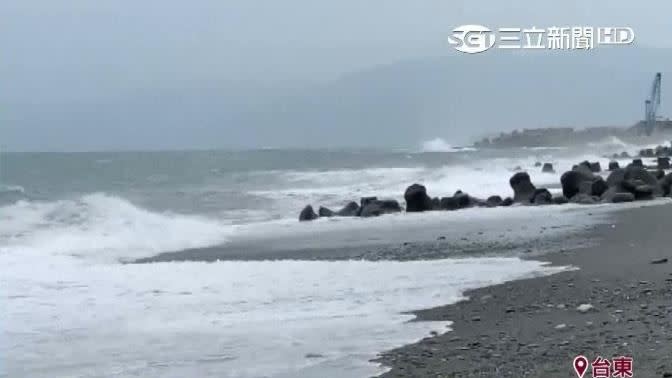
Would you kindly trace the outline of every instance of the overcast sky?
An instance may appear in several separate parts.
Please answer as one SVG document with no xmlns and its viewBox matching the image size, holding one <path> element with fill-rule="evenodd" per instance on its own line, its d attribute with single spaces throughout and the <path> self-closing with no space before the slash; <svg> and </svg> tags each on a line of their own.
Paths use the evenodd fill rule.
<svg viewBox="0 0 672 378">
<path fill-rule="evenodd" d="M 491 26 L 547 27 L 557 25 L 629 26 L 635 29 L 637 46 L 672 47 L 672 1 L 643 1 L 617 0 L 593 2 L 583 0 L 541 1 L 354 0 L 323 1 L 315 0 L 202 0 L 184 1 L 162 0 L 3 0 L 0 4 L 0 63 L 2 123 L 7 132 L 0 142 L 8 149 L 35 149 L 44 145 L 28 142 L 47 127 L 54 131 L 63 125 L 47 125 L 51 116 L 40 117 L 44 109 L 57 107 L 62 114 L 82 112 L 83 102 L 97 99 L 101 104 L 136 91 L 160 93 L 164 89 L 197 88 L 204 83 L 235 81 L 243 83 L 283 83 L 289 88 L 301 87 L 310 83 L 332 81 L 346 73 L 405 60 L 450 54 L 446 38 L 454 26 L 473 23 Z M 83 129 L 71 126 L 62 130 L 71 141 L 81 135 Z M 137 126 L 160 132 L 162 126 L 145 123 Z M 81 137 L 82 149 L 92 140 Z M 44 147 L 59 149 L 58 142 Z M 102 128 L 98 135 L 104 137 L 106 131 Z M 87 125 L 88 131 L 97 126 Z"/>
</svg>

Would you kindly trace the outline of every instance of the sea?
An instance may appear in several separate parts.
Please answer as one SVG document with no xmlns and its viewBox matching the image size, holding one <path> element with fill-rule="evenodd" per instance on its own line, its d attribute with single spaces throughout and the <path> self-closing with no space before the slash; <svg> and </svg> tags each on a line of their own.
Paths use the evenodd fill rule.
<svg viewBox="0 0 672 378">
<path fill-rule="evenodd" d="M 458 189 L 477 197 L 513 195 L 507 180 L 518 168 L 529 172 L 535 184 L 559 192 L 559 174 L 582 160 L 599 161 L 606 168 L 608 154 L 639 149 L 613 137 L 585 148 L 544 147 L 507 150 L 455 148 L 438 139 L 409 150 L 287 150 L 36 153 L 0 153 L 0 330 L 0 377 L 370 377 L 386 370 L 372 361 L 378 353 L 436 334 L 450 331 L 451 322 L 412 322 L 410 311 L 462 301 L 465 290 L 522 278 L 556 273 L 573 267 L 555 267 L 495 250 L 486 255 L 404 261 L 355 259 L 244 259 L 246 241 L 306 243 L 319 255 L 323 243 L 355 248 L 358 244 L 384 242 L 384 234 L 412 238 L 413 227 L 476 231 L 512 221 L 546 224 L 547 228 L 569 233 L 588 219 L 579 205 L 474 209 L 428 214 L 394 214 L 372 219 L 337 218 L 298 223 L 298 212 L 308 204 L 336 209 L 363 196 L 398 199 L 402 204 L 405 187 L 416 182 L 425 185 L 432 196 L 450 196 Z M 203 248 L 223 248 L 232 243 L 242 245 L 242 259 L 172 261 L 137 264 L 136 259 Z M 558 174 L 542 173 L 537 162 L 552 162 Z"/>
</svg>

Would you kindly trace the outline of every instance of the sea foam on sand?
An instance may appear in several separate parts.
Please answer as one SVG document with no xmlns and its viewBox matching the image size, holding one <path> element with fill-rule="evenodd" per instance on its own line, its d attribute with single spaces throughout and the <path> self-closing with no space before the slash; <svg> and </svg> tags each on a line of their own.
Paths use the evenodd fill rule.
<svg viewBox="0 0 672 378">
<path fill-rule="evenodd" d="M 534 275 L 554 273 L 565 269 L 513 258 L 494 258 L 401 262 L 338 261 L 332 262 L 285 261 L 194 263 L 165 263 L 130 265 L 88 263 L 62 256 L 31 262 L 4 249 L 0 259 L 4 272 L 1 279 L 5 308 L 0 317 L 5 331 L 0 347 L 5 362 L 0 372 L 8 376 L 52 377 L 114 376 L 173 377 L 196 376 L 229 377 L 310 377 L 319 372 L 320 377 L 368 376 L 376 372 L 376 366 L 367 362 L 377 353 L 427 336 L 431 331 L 444 332 L 448 323 L 406 322 L 413 317 L 402 312 L 459 301 L 464 290 Z"/>
</svg>

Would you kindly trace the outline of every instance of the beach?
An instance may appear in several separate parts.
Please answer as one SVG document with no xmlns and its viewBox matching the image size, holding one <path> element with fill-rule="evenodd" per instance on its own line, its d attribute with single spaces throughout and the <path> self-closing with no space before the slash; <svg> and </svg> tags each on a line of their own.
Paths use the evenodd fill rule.
<svg viewBox="0 0 672 378">
<path fill-rule="evenodd" d="M 634 377 L 672 377 L 672 263 L 664 260 L 672 258 L 669 222 L 672 206 L 665 206 L 629 209 L 615 213 L 607 223 L 594 226 L 589 235 L 594 242 L 591 246 L 550 253 L 540 258 L 556 265 L 573 266 L 579 269 L 545 277 L 521 280 L 469 291 L 465 294 L 470 299 L 456 304 L 416 312 L 418 321 L 452 320 L 451 332 L 385 353 L 378 361 L 392 368 L 382 377 L 576 377 L 571 363 L 578 354 L 591 360 L 600 356 L 610 359 L 619 356 L 633 357 Z M 584 313 L 576 309 L 586 303 L 594 307 Z"/>
</svg>

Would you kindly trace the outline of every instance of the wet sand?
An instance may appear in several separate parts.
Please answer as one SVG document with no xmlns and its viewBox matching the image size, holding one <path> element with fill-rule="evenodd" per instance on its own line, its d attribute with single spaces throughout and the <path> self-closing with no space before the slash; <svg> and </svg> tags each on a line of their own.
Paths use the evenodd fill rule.
<svg viewBox="0 0 672 378">
<path fill-rule="evenodd" d="M 623 355 L 634 357 L 634 377 L 672 377 L 672 205 L 629 209 L 613 213 L 608 224 L 593 226 L 588 234 L 593 242 L 583 248 L 569 248 L 545 255 L 541 259 L 560 265 L 572 265 L 580 269 L 547 277 L 523 280 L 475 290 L 465 293 L 470 299 L 457 304 L 417 311 L 417 320 L 451 320 L 453 331 L 384 353 L 378 361 L 392 368 L 384 377 L 576 377 L 572 367 L 573 358 L 581 353 L 592 360 L 598 356 L 610 358 Z M 594 308 L 584 313 L 576 309 L 583 304 L 590 304 Z"/>
</svg>

